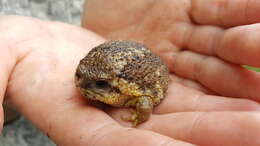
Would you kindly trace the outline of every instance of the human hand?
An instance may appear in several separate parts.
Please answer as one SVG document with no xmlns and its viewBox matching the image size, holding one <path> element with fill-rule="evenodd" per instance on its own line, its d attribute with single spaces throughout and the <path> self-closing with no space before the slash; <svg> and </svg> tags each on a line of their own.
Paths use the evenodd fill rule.
<svg viewBox="0 0 260 146">
<path fill-rule="evenodd" d="M 149 120 L 138 128 L 151 130 L 180 140 L 188 141 L 195 144 L 202 145 L 226 145 L 230 146 L 241 145 L 259 145 L 260 141 L 254 136 L 259 135 L 259 120 L 260 114 L 257 112 L 223 112 L 221 111 L 259 110 L 259 104 L 254 101 L 260 102 L 259 92 L 260 84 L 260 78 L 258 73 L 246 70 L 240 65 L 249 65 L 259 67 L 259 43 L 257 42 L 259 35 L 257 31 L 260 27 L 258 23 L 260 20 L 259 10 L 260 2 L 256 1 L 249 1 L 214 0 L 210 1 L 196 0 L 177 0 L 179 1 L 169 0 L 156 1 L 154 0 L 144 0 L 140 1 L 136 0 L 126 2 L 122 0 L 117 0 L 112 2 L 101 0 L 88 0 L 85 6 L 85 12 L 82 21 L 83 26 L 96 32 L 108 39 L 122 39 L 133 40 L 147 44 L 157 55 L 161 56 L 168 65 L 171 71 L 179 76 L 172 75 L 174 82 L 171 84 L 168 97 L 155 110 L 155 115 Z M 120 121 L 119 116 L 121 112 L 113 111 L 109 114 Z M 250 106 L 236 103 L 241 102 L 254 102 L 255 106 Z M 227 97 L 213 96 L 210 95 L 221 95 Z M 237 97 L 237 99 L 233 98 L 228 97 Z"/>
<path fill-rule="evenodd" d="M 7 98 L 5 100 L 9 105 L 14 107 L 51 138 L 57 145 L 68 146 L 85 146 L 89 145 L 98 146 L 119 146 L 123 145 L 128 146 L 133 145 L 156 146 L 171 145 L 186 146 L 193 145 L 183 142 L 149 131 L 123 127 L 114 120 L 105 112 L 89 105 L 85 99 L 80 96 L 74 85 L 74 77 L 75 71 L 80 59 L 84 57 L 91 48 L 102 43 L 104 39 L 84 29 L 56 22 L 46 22 L 31 18 L 25 17 L 6 16 L 0 18 L 0 47 L 1 53 L 0 74 L 1 78 L 0 83 L 1 94 L 0 99 L 2 100 L 6 89 Z M 3 122 L 3 116 L 1 115 L 0 121 Z"/>
<path fill-rule="evenodd" d="M 259 91 L 260 89 L 260 78 L 257 73 L 245 70 L 241 65 L 248 65 L 260 67 L 259 60 L 260 48 L 259 50 L 260 25 L 256 23 L 260 21 L 260 1 L 240 0 L 236 1 L 228 0 L 213 0 L 209 1 L 199 0 L 163 0 L 159 1 L 153 0 L 134 0 L 130 1 L 126 4 L 124 0 L 116 0 L 112 2 L 101 0 L 88 0 L 85 6 L 86 11 L 83 16 L 82 22 L 83 26 L 109 39 L 122 39 L 133 40 L 145 43 L 158 55 L 167 63 L 172 72 L 179 75 L 178 80 L 182 82 L 185 86 L 193 87 L 204 87 L 221 95 L 235 97 L 242 97 L 260 101 Z M 189 81 L 181 79 L 180 75 Z M 194 81 L 191 84 L 190 80 Z"/>
<path fill-rule="evenodd" d="M 1 52 L 0 57 L 2 60 L 0 66 L 0 72 L 2 79 L 0 80 L 1 100 L 5 89 L 8 96 L 5 100 L 8 104 L 14 107 L 30 120 L 53 140 L 58 145 L 68 146 L 75 145 L 92 145 L 96 146 L 100 145 L 104 145 L 108 146 L 113 145 L 175 145 L 182 146 L 190 144 L 161 135 L 166 135 L 194 143 L 200 139 L 202 134 L 210 126 L 216 127 L 215 119 L 226 118 L 225 113 L 206 114 L 189 112 L 181 114 L 175 114 L 153 115 L 149 121 L 141 127 L 144 129 L 154 128 L 154 132 L 129 128 L 124 127 L 120 125 L 106 113 L 89 105 L 77 92 L 74 85 L 74 77 L 75 69 L 80 59 L 94 46 L 104 41 L 103 39 L 88 31 L 72 26 L 55 22 L 46 22 L 26 17 L 7 16 L 0 18 L 1 43 Z M 231 109 L 236 109 L 255 110 L 259 108 L 257 103 L 245 100 L 225 100 L 225 98 L 213 101 L 212 97 L 202 95 L 199 91 L 188 90 L 177 84 L 172 84 L 170 88 L 177 87 L 186 91 L 187 95 L 200 95 L 204 97 L 205 101 L 199 103 L 198 108 L 211 109 L 207 105 L 209 104 L 216 105 L 216 109 L 225 107 L 230 102 L 234 102 Z M 197 102 L 192 102 L 193 98 L 187 98 L 186 102 L 180 102 L 182 106 L 177 107 L 172 99 L 173 96 L 169 96 L 155 111 L 157 113 L 169 113 L 173 110 L 185 111 L 185 109 L 193 108 L 198 109 L 193 105 Z M 258 124 L 252 124 L 252 119 L 256 114 L 246 113 L 240 116 L 233 112 L 233 116 L 223 123 L 232 122 L 230 119 L 239 119 L 240 124 L 247 126 L 247 124 L 253 125 L 246 130 L 258 129 Z M 245 139 L 253 140 L 259 137 L 256 132 L 254 137 L 245 137 Z M 175 95 L 177 90 L 170 89 L 169 95 Z M 195 133 L 198 137 L 189 137 L 189 132 Z M 165 120 L 163 128 L 160 122 L 161 119 Z M 120 114 L 120 112 L 110 111 L 114 114 Z M 199 125 L 193 128 L 194 122 Z M 195 122 L 197 118 L 202 119 L 198 122 Z M 166 106 L 174 106 L 174 108 L 169 108 Z M 212 136 L 217 133 L 213 133 L 209 136 Z M 174 130 L 173 124 L 176 126 Z M 176 95 L 181 96 L 181 94 Z"/>
</svg>

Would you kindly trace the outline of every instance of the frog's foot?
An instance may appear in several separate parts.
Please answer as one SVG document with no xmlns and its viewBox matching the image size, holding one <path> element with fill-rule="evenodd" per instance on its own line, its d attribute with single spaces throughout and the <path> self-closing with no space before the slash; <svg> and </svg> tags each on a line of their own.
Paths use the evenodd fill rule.
<svg viewBox="0 0 260 146">
<path fill-rule="evenodd" d="M 135 107 L 136 110 L 132 109 L 131 110 L 131 116 L 124 118 L 122 118 L 123 120 L 132 122 L 133 127 L 135 127 L 140 124 L 147 120 L 150 116 L 151 112 L 152 114 L 153 106 L 152 99 L 150 97 L 146 96 L 141 96 L 136 98 L 135 98 L 131 100 L 126 104 L 131 107 Z"/>
<path fill-rule="evenodd" d="M 131 115 L 127 117 L 121 117 L 122 120 L 129 122 L 131 122 L 133 127 L 135 127 L 142 122 L 138 120 L 141 118 L 138 118 L 138 112 L 133 109 L 130 109 Z"/>
</svg>

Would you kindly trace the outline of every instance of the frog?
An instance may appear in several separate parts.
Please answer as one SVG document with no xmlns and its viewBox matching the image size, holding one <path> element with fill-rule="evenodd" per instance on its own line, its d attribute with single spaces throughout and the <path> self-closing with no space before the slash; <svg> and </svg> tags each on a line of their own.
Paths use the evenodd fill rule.
<svg viewBox="0 0 260 146">
<path fill-rule="evenodd" d="M 138 42 L 126 40 L 109 40 L 91 49 L 83 59 L 81 59 L 76 69 L 75 76 L 75 83 L 77 88 L 82 96 L 89 100 L 99 102 L 115 107 L 130 108 L 131 115 L 127 117 L 123 117 L 123 119 L 131 122 L 133 127 L 135 127 L 148 120 L 153 111 L 154 107 L 160 104 L 165 97 L 167 93 L 168 86 L 170 81 L 168 66 L 163 62 L 161 58 L 153 53 L 146 45 Z"/>
</svg>

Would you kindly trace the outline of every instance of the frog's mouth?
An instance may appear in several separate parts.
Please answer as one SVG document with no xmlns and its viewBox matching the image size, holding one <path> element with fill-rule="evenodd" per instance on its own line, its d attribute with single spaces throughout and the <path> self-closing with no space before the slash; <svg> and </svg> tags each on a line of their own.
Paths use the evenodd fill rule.
<svg viewBox="0 0 260 146">
<path fill-rule="evenodd" d="M 80 89 L 81 94 L 87 98 L 87 99 L 99 101 L 104 103 L 107 104 L 118 107 L 123 107 L 129 100 L 137 97 L 144 94 L 137 91 L 138 86 L 135 84 L 127 84 L 128 82 L 121 79 L 115 78 L 111 80 L 106 79 L 92 80 L 88 80 L 80 78 L 76 79 L 76 83 L 77 87 Z"/>
<path fill-rule="evenodd" d="M 121 107 L 125 105 L 126 101 L 127 101 L 132 97 L 130 96 L 121 94 L 117 92 L 100 92 L 93 90 L 91 90 L 82 88 L 80 89 L 82 94 L 87 98 L 91 100 L 94 100 L 99 101 L 106 104 L 117 107 Z"/>
<path fill-rule="evenodd" d="M 76 76 L 75 81 L 76 87 L 80 89 L 82 95 L 85 96 L 90 99 L 94 100 L 98 100 L 102 98 L 106 98 L 108 94 L 112 93 L 113 92 L 120 92 L 119 90 L 111 86 L 108 81 L 104 80 L 89 80 L 82 78 L 80 78 Z"/>
<path fill-rule="evenodd" d="M 95 100 L 97 100 L 103 97 L 103 95 L 97 92 L 92 91 L 87 89 L 81 88 L 80 87 L 81 94 L 88 99 Z"/>
</svg>

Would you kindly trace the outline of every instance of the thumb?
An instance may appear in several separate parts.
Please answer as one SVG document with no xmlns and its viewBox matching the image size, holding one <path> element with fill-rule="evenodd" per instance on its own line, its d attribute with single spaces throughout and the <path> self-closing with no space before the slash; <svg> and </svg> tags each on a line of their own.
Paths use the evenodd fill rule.
<svg viewBox="0 0 260 146">
<path fill-rule="evenodd" d="M 16 61 L 12 61 L 10 53 L 11 52 L 7 49 L 3 49 L 2 47 L 1 51 L 2 53 L 0 55 L 1 60 L 0 65 L 0 102 L 2 106 L 0 106 L 0 130 L 2 130 L 4 121 L 3 105 L 3 101 L 5 96 L 5 93 L 7 86 L 10 73 L 11 75 L 12 67 L 15 63 L 14 62 Z"/>
</svg>

